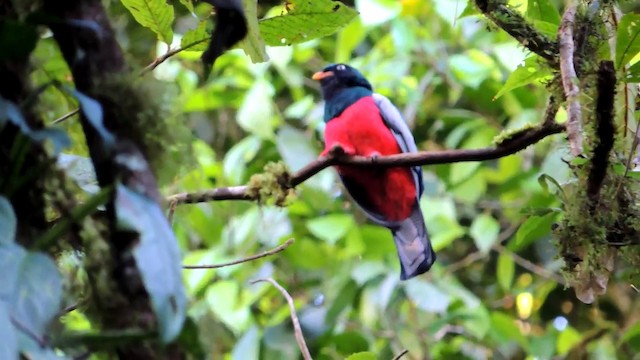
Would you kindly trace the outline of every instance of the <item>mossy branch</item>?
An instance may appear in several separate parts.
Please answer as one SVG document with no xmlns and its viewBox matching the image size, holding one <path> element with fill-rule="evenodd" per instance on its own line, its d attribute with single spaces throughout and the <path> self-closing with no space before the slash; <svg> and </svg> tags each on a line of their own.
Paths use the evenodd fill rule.
<svg viewBox="0 0 640 360">
<path fill-rule="evenodd" d="M 526 21 L 522 15 L 513 9 L 503 0 L 475 0 L 476 5 L 484 15 L 528 49 L 538 55 L 547 60 L 552 67 L 556 68 L 558 65 L 558 56 L 559 50 L 558 43 L 535 29 L 533 25 Z"/>
</svg>

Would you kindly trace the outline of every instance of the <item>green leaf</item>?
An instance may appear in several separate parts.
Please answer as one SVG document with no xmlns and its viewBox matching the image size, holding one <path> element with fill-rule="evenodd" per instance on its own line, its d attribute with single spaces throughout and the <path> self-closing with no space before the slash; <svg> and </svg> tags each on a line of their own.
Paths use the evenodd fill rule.
<svg viewBox="0 0 640 360">
<path fill-rule="evenodd" d="M 501 252 L 498 258 L 497 267 L 497 278 L 498 282 L 502 288 L 505 292 L 509 292 L 511 285 L 513 281 L 515 270 L 515 264 L 511 256 L 505 252 Z"/>
<path fill-rule="evenodd" d="M 335 343 L 336 349 L 341 355 L 351 354 L 363 351 L 369 349 L 369 344 L 367 340 L 361 333 L 353 331 L 349 331 L 333 336 L 333 343 Z"/>
<path fill-rule="evenodd" d="M 12 206 L 8 199 L 0 195 L 0 246 L 4 244 L 9 244 L 13 243 L 16 235 L 16 216 Z"/>
<path fill-rule="evenodd" d="M 327 312 L 326 319 L 326 323 L 333 324 L 342 311 L 353 304 L 358 291 L 358 287 L 356 283 L 352 280 L 348 280 L 332 303 Z M 358 350 L 352 350 L 353 352 Z"/>
<path fill-rule="evenodd" d="M 202 51 L 207 50 L 208 42 L 211 38 L 211 34 L 207 27 L 210 21 L 204 20 L 200 21 L 196 27 L 185 32 L 181 40 L 181 46 L 184 50 L 182 51 Z"/>
<path fill-rule="evenodd" d="M 497 241 L 500 228 L 499 222 L 490 215 L 486 214 L 481 214 L 475 218 L 470 228 L 470 234 L 474 240 L 477 248 L 484 253 L 488 253 L 492 245 Z"/>
<path fill-rule="evenodd" d="M 0 300 L 0 339 L 3 339 L 0 342 L 0 359 L 19 359 L 18 353 L 19 355 L 17 336 L 16 331 L 11 322 L 10 315 L 10 311 L 6 303 Z"/>
<path fill-rule="evenodd" d="M 326 242 L 331 245 L 335 245 L 338 240 L 344 237 L 352 226 L 354 226 L 354 221 L 352 216 L 347 214 L 331 214 L 329 215 L 323 216 L 307 221 L 307 228 L 314 236 Z"/>
<path fill-rule="evenodd" d="M 149 295 L 154 312 L 158 321 L 160 338 L 165 343 L 169 343 L 178 336 L 185 320 L 187 300 L 182 280 L 182 266 L 180 252 L 177 241 L 160 206 L 153 200 L 132 190 L 125 186 L 118 184 L 117 189 L 115 207 L 118 230 L 136 231 L 140 235 L 133 249 L 133 255 L 146 290 Z"/>
<path fill-rule="evenodd" d="M 628 344 L 635 353 L 640 353 L 640 322 L 636 322 L 636 323 L 628 328 L 620 338 L 619 343 L 622 344 Z"/>
<path fill-rule="evenodd" d="M 515 251 L 522 249 L 544 236 L 551 234 L 551 225 L 555 220 L 557 215 L 556 211 L 542 216 L 530 216 L 525 221 L 518 229 L 515 236 L 515 241 L 510 242 L 508 246 L 510 250 Z"/>
<path fill-rule="evenodd" d="M 358 13 L 349 7 L 338 1 L 326 0 L 316 0 L 312 1 L 304 0 L 289 0 L 291 10 L 287 14 L 264 19 L 260 21 L 260 31 L 266 44 L 272 46 L 282 46 L 295 44 L 330 35 L 349 23 Z"/>
<path fill-rule="evenodd" d="M 571 349 L 581 341 L 582 337 L 580 333 L 573 327 L 569 326 L 561 332 L 558 337 L 556 345 L 557 347 L 557 351 L 558 355 L 563 356 L 567 354 Z"/>
<path fill-rule="evenodd" d="M 519 65 L 509 76 L 504 84 L 494 97 L 494 100 L 499 98 L 506 93 L 517 88 L 539 81 L 551 75 L 549 68 L 541 63 L 539 56 L 532 56 L 525 59 L 524 64 Z"/>
<path fill-rule="evenodd" d="M 393 19 L 400 15 L 403 7 L 401 2 L 396 0 L 357 0 L 355 3 L 361 19 L 365 25 L 369 26 L 378 25 Z"/>
<path fill-rule="evenodd" d="M 250 312 L 248 306 L 241 306 L 240 289 L 238 283 L 231 281 L 218 281 L 208 287 L 205 297 L 206 302 L 209 308 L 216 316 L 219 320 L 236 333 L 240 333 L 245 330 L 250 322 Z"/>
<path fill-rule="evenodd" d="M 441 313 L 445 312 L 451 301 L 451 296 L 438 287 L 427 281 L 419 279 L 414 279 L 411 281 L 406 282 L 404 288 L 409 299 L 414 302 L 418 308 L 428 312 Z"/>
<path fill-rule="evenodd" d="M 493 338 L 500 343 L 506 343 L 514 341 L 524 347 L 527 347 L 527 340 L 518 327 L 514 318 L 502 312 L 493 312 L 490 317 L 491 319 L 491 326 L 490 333 Z"/>
<path fill-rule="evenodd" d="M 528 0 L 526 15 L 529 19 L 534 20 L 539 20 L 558 25 L 561 19 L 558 10 L 553 2 L 549 0 Z"/>
<path fill-rule="evenodd" d="M 638 61 L 638 62 L 631 66 L 628 70 L 625 79 L 623 80 L 627 83 L 636 83 L 640 82 L 640 61 Z"/>
<path fill-rule="evenodd" d="M 157 34 L 159 40 L 164 41 L 167 45 L 171 45 L 173 38 L 172 24 L 174 19 L 174 11 L 173 6 L 169 5 L 165 0 L 122 0 L 122 4 L 129 10 L 137 22 L 143 26 L 148 28 Z"/>
<path fill-rule="evenodd" d="M 191 0 L 179 0 L 181 4 L 185 6 L 189 12 L 194 13 L 194 8 L 193 4 Z"/>
<path fill-rule="evenodd" d="M 378 358 L 375 353 L 371 352 L 359 352 L 350 355 L 344 360 L 378 360 Z"/>
<path fill-rule="evenodd" d="M 640 14 L 629 13 L 624 15 L 620 21 L 617 32 L 616 49 L 616 60 L 617 68 L 621 68 L 625 65 L 640 52 Z"/>
<path fill-rule="evenodd" d="M 264 62 L 270 60 L 266 52 L 265 43 L 261 33 L 261 29 L 258 22 L 257 7 L 257 0 L 243 0 L 243 5 L 247 21 L 247 35 L 236 45 L 240 48 L 250 57 L 252 62 L 255 63 Z"/>
</svg>

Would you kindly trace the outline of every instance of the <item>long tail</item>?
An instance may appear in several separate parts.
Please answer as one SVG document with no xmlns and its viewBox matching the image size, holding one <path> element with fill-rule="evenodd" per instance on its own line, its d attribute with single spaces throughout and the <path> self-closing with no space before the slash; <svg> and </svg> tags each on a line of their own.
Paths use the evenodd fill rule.
<svg viewBox="0 0 640 360">
<path fill-rule="evenodd" d="M 406 219 L 397 227 L 391 229 L 400 261 L 401 267 L 401 280 L 406 280 L 419 275 L 428 271 L 436 260 L 436 255 L 432 247 L 429 237 L 418 202 L 415 203 L 411 216 Z"/>
</svg>

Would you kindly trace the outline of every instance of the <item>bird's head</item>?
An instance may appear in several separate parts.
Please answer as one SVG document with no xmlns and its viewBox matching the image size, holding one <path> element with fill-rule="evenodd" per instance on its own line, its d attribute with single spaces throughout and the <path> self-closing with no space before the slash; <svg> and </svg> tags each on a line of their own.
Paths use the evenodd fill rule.
<svg viewBox="0 0 640 360">
<path fill-rule="evenodd" d="M 312 77 L 312 79 L 320 81 L 323 97 L 328 101 L 344 90 L 351 89 L 356 89 L 360 92 L 364 91 L 370 94 L 372 91 L 372 86 L 364 76 L 357 69 L 345 64 L 331 64 L 319 72 L 316 72 Z"/>
</svg>

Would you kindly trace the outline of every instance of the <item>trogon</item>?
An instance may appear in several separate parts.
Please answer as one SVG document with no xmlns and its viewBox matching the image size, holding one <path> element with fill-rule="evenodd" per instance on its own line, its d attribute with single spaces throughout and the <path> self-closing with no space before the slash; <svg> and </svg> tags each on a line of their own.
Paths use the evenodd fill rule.
<svg viewBox="0 0 640 360">
<path fill-rule="evenodd" d="M 333 64 L 314 74 L 311 78 L 320 81 L 322 93 L 325 103 L 324 115 L 325 127 L 325 148 L 322 154 L 325 155 L 335 147 L 340 147 L 346 154 L 371 157 L 418 151 L 415 141 L 406 123 L 397 108 L 384 96 L 373 92 L 372 86 L 359 71 L 345 64 Z M 336 166 L 337 171 L 347 191 L 358 205 L 372 221 L 391 230 L 401 265 L 401 280 L 406 280 L 428 271 L 437 258 L 432 247 L 419 204 L 419 199 L 424 191 L 421 166 L 377 169 L 358 167 Z"/>
</svg>

